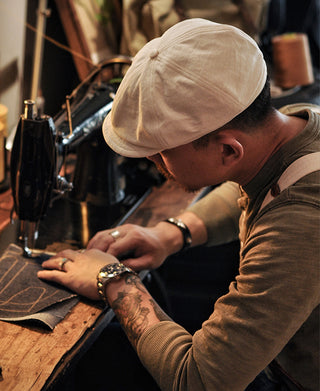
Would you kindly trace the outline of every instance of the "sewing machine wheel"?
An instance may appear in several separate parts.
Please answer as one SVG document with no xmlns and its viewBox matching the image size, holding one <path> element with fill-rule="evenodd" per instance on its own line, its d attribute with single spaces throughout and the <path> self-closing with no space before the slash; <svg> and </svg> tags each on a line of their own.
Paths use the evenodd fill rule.
<svg viewBox="0 0 320 391">
<path fill-rule="evenodd" d="M 119 55 L 101 63 L 73 90 L 71 94 L 66 97 L 66 104 L 62 106 L 62 111 L 65 111 L 68 107 L 68 102 L 73 114 L 74 109 L 80 105 L 84 97 L 91 94 L 90 90 L 95 89 L 97 92 L 100 88 L 104 89 L 106 85 L 115 92 L 120 84 L 122 79 L 132 62 L 131 58 L 127 56 Z M 56 116 L 55 120 L 61 116 L 61 112 Z"/>
<path fill-rule="evenodd" d="M 101 70 L 99 76 L 103 82 L 111 82 L 115 81 L 120 82 L 124 76 L 132 61 L 130 57 L 120 55 L 118 56 L 107 60 L 100 64 Z"/>
<path fill-rule="evenodd" d="M 112 100 L 114 95 L 117 90 L 126 71 L 132 63 L 131 58 L 126 56 L 119 55 L 103 62 L 95 69 L 73 90 L 71 94 L 66 97 L 66 103 L 62 107 L 62 111 L 59 112 L 54 119 L 56 128 L 58 134 L 64 137 L 72 133 L 70 130 L 70 117 L 73 130 L 87 119 L 93 115 L 102 107 Z"/>
<path fill-rule="evenodd" d="M 117 55 L 98 64 L 96 69 L 91 72 L 87 77 L 73 92 L 71 96 L 75 95 L 78 91 L 79 87 L 83 85 L 90 85 L 93 83 L 103 83 L 112 84 L 116 83 L 120 84 L 121 81 L 132 62 L 132 58 L 127 56 L 121 55 Z"/>
</svg>

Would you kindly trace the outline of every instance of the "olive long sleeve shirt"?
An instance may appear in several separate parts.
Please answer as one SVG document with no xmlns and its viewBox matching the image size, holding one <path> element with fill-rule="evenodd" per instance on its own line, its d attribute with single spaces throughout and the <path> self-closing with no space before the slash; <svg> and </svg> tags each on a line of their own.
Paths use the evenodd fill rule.
<svg viewBox="0 0 320 391">
<path fill-rule="evenodd" d="M 319 390 L 319 311 L 320 293 L 319 256 L 320 252 L 319 243 L 320 222 L 319 215 L 320 173 L 315 172 L 304 177 L 281 193 L 259 213 L 260 206 L 267 192 L 291 163 L 301 156 L 320 150 L 320 117 L 308 110 L 301 115 L 309 119 L 306 128 L 273 155 L 258 174 L 243 190 L 246 198 L 246 218 L 239 230 L 242 243 L 240 254 L 239 275 L 230 283 L 229 292 L 217 300 L 210 317 L 195 334 L 191 335 L 178 324 L 168 321 L 161 322 L 144 331 L 138 343 L 137 352 L 142 362 L 156 380 L 163 391 L 182 390 L 241 391 L 275 358 L 286 371 L 307 390 Z M 208 244 L 220 244 L 225 237 L 228 242 L 237 236 L 235 220 L 240 214 L 235 203 L 237 186 L 227 182 L 190 208 L 205 222 L 209 235 Z M 223 211 L 228 218 L 223 219 Z"/>
</svg>

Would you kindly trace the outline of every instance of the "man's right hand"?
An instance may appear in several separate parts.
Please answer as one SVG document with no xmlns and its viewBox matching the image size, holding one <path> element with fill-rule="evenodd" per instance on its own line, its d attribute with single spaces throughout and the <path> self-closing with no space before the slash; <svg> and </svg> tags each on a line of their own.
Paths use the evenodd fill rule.
<svg viewBox="0 0 320 391">
<path fill-rule="evenodd" d="M 87 248 L 92 249 L 94 248 L 111 254 L 119 259 L 128 266 L 137 271 L 145 269 L 156 269 L 164 262 L 167 257 L 181 250 L 183 246 L 183 237 L 180 229 L 175 226 L 164 221 L 160 221 L 155 227 L 142 227 L 137 225 L 127 224 L 111 229 L 98 232 L 89 242 Z M 191 233 L 193 246 L 204 244 L 207 240 L 207 233 L 206 228 L 202 220 L 193 213 L 187 211 L 178 216 L 188 227 Z M 114 230 L 120 232 L 114 239 L 111 234 Z"/>
<path fill-rule="evenodd" d="M 171 227 L 168 223 L 161 222 L 156 226 L 151 228 L 147 228 L 136 225 L 127 224 L 111 229 L 98 232 L 88 243 L 87 249 L 97 249 L 109 253 L 118 258 L 126 265 L 137 271 L 145 269 L 154 269 L 160 266 L 169 255 L 179 250 L 179 240 L 182 243 L 181 233 L 177 232 L 175 227 Z M 119 232 L 115 239 L 111 233 L 116 231 Z M 177 235 L 176 239 L 173 238 Z"/>
</svg>

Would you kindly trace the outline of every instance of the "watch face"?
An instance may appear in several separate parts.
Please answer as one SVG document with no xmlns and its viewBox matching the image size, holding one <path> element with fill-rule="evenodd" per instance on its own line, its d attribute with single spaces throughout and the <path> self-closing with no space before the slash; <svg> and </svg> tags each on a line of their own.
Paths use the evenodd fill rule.
<svg viewBox="0 0 320 391">
<path fill-rule="evenodd" d="M 111 264 L 106 267 L 106 271 L 107 271 L 109 277 L 113 277 L 113 276 L 115 272 L 119 272 L 121 269 L 120 264 Z"/>
<path fill-rule="evenodd" d="M 124 265 L 120 263 L 114 263 L 105 266 L 101 269 L 97 276 L 97 284 L 98 292 L 101 298 L 107 303 L 108 303 L 104 293 L 104 288 L 106 284 L 114 278 L 114 280 L 120 279 L 120 275 L 126 272 L 132 273 L 136 275 L 136 273 L 132 270 Z"/>
<path fill-rule="evenodd" d="M 126 270 L 125 266 L 119 263 L 113 263 L 115 264 L 111 264 L 107 265 L 101 269 L 100 273 L 100 277 L 103 278 L 107 278 L 109 279 L 114 277 L 120 274 L 124 271 Z"/>
<path fill-rule="evenodd" d="M 98 275 L 98 279 L 102 282 L 106 282 L 120 275 L 125 272 L 135 273 L 129 268 L 124 265 L 120 263 L 113 263 L 115 264 L 110 264 L 103 267 L 100 271 Z"/>
</svg>

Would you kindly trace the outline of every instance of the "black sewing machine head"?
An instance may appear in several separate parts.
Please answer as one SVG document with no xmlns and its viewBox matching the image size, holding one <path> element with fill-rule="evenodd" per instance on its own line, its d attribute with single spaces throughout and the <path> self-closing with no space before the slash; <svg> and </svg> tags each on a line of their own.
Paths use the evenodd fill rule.
<svg viewBox="0 0 320 391">
<path fill-rule="evenodd" d="M 51 212 L 52 205 L 54 210 L 49 229 L 42 235 L 47 236 L 56 230 L 59 237 L 52 240 L 75 240 L 70 232 L 76 230 L 82 231 L 77 236 L 78 245 L 83 247 L 92 235 L 99 230 L 120 222 L 123 217 L 154 184 L 160 183 L 162 179 L 145 159 L 126 159 L 116 154 L 108 147 L 103 138 L 101 128 L 103 120 L 111 109 L 114 96 L 120 83 L 124 67 L 130 66 L 130 60 L 126 57 L 118 57 L 103 64 L 96 70 L 69 95 L 61 111 L 54 119 L 38 112 L 33 101 L 25 101 L 25 113 L 21 116 L 17 129 L 11 153 L 11 184 L 15 211 L 21 223 L 20 236 L 25 255 L 30 256 L 38 240 L 39 222 L 46 219 Z M 67 199 L 68 207 L 61 206 L 60 198 Z M 62 215 L 57 219 L 57 212 Z M 55 226 L 59 219 L 59 226 Z"/>
</svg>

